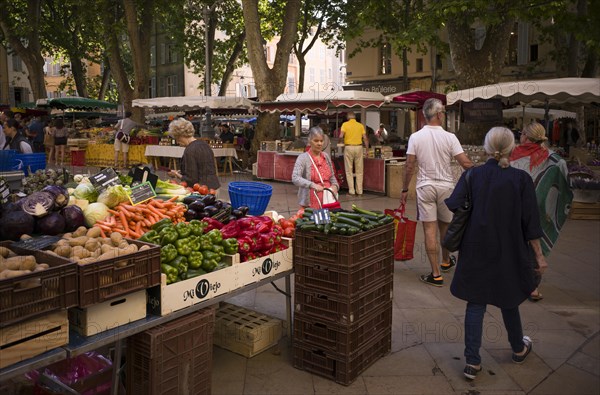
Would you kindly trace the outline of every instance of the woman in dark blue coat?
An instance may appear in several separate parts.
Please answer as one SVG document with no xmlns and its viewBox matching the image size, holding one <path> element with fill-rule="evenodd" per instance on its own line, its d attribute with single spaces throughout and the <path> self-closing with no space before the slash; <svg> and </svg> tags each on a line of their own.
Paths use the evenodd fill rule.
<svg viewBox="0 0 600 395">
<path fill-rule="evenodd" d="M 479 350 L 481 343 L 483 319 L 487 303 L 500 308 L 513 352 L 512 360 L 521 364 L 532 349 L 531 338 L 523 336 L 519 306 L 536 287 L 536 278 L 547 266 L 541 248 L 539 239 L 543 234 L 540 223 L 534 187 L 531 177 L 524 171 L 509 167 L 508 157 L 514 147 L 514 137 L 511 131 L 502 127 L 491 128 L 485 137 L 484 148 L 490 157 L 484 165 L 471 169 L 469 178 L 472 206 L 471 215 L 462 239 L 457 267 L 451 286 L 453 296 L 467 301 L 465 321 L 465 350 L 466 366 L 464 372 L 466 378 L 473 379 L 481 369 Z M 452 194 L 445 202 L 451 211 L 457 210 L 465 200 L 467 188 L 464 172 Z M 536 260 L 539 267 L 536 273 L 534 268 Z"/>
</svg>

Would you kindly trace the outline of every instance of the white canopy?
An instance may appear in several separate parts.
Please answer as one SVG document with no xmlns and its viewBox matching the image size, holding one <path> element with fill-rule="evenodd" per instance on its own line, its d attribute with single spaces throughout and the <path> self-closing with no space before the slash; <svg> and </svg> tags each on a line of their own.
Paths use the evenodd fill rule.
<svg viewBox="0 0 600 395">
<path fill-rule="evenodd" d="M 523 103 L 544 103 L 547 98 L 550 103 L 564 103 L 583 104 L 595 102 L 600 102 L 600 78 L 561 78 L 559 79 L 537 80 L 504 82 L 447 93 L 447 104 L 450 105 L 458 101 L 469 102 L 475 99 L 488 99 L 495 98 L 506 99 L 512 103 L 522 102 Z"/>
<path fill-rule="evenodd" d="M 330 101 L 362 101 L 366 100 L 371 101 L 377 101 L 384 102 L 384 96 L 379 92 L 375 92 L 355 90 L 340 90 L 336 91 L 314 91 L 298 93 L 285 93 L 278 96 L 275 101 L 278 102 L 295 102 Z"/>
<path fill-rule="evenodd" d="M 545 109 L 541 108 L 523 107 L 514 107 L 516 108 L 507 109 L 503 110 L 503 118 L 531 118 L 544 119 L 545 115 Z M 550 120 L 562 118 L 576 118 L 576 113 L 562 110 L 550 109 L 548 113 Z"/>
<path fill-rule="evenodd" d="M 165 97 L 146 99 L 135 99 L 132 103 L 133 107 L 156 108 L 172 108 L 192 110 L 197 109 L 202 109 L 207 107 L 213 109 L 250 109 L 254 106 L 251 101 L 243 97 L 211 96 L 187 96 L 183 97 Z"/>
</svg>

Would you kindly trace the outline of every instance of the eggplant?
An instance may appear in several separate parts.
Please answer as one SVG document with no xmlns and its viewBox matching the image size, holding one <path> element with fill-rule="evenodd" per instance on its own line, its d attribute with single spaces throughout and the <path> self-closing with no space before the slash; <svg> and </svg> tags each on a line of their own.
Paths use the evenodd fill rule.
<svg viewBox="0 0 600 395">
<path fill-rule="evenodd" d="M 238 217 L 236 217 L 233 213 L 232 211 L 232 215 L 229 216 L 228 221 L 229 222 L 234 221 L 238 219 Z"/>
<path fill-rule="evenodd" d="M 197 219 L 198 212 L 192 209 L 188 209 L 184 214 L 184 216 L 185 220 L 189 222 L 190 221 L 194 219 Z"/>
<path fill-rule="evenodd" d="M 231 213 L 234 218 L 235 216 L 235 219 L 239 219 L 243 217 L 244 217 L 244 213 L 241 210 L 237 209 L 233 209 Z"/>
<path fill-rule="evenodd" d="M 211 217 L 215 215 L 219 212 L 219 209 L 217 207 L 209 205 L 210 206 L 206 206 L 204 210 L 206 212 L 207 216 Z"/>
<path fill-rule="evenodd" d="M 220 200 L 216 200 L 213 204 L 213 206 L 217 208 L 218 209 L 222 209 L 223 207 L 223 202 Z"/>
<path fill-rule="evenodd" d="M 213 205 L 215 203 L 216 199 L 215 195 L 211 194 L 210 194 L 203 196 L 201 199 L 202 202 L 207 206 Z"/>
<path fill-rule="evenodd" d="M 197 200 L 188 205 L 188 208 L 197 211 L 195 212 L 200 212 L 204 210 L 206 205 L 200 200 Z"/>
<path fill-rule="evenodd" d="M 196 217 L 196 219 L 201 220 L 206 217 L 210 217 L 209 216 L 206 211 L 202 210 L 204 211 L 197 212 Z"/>
<path fill-rule="evenodd" d="M 227 202 L 221 202 L 223 203 L 223 207 L 221 207 L 225 209 L 229 208 L 233 208 L 232 207 L 231 203 Z"/>
<path fill-rule="evenodd" d="M 243 214 L 244 216 L 248 214 L 249 208 L 248 206 L 240 206 L 239 208 L 238 206 L 238 210 L 240 210 Z"/>
<path fill-rule="evenodd" d="M 183 199 L 183 203 L 189 206 L 192 203 L 196 201 L 201 198 L 201 195 L 195 194 L 190 194 Z"/>
</svg>

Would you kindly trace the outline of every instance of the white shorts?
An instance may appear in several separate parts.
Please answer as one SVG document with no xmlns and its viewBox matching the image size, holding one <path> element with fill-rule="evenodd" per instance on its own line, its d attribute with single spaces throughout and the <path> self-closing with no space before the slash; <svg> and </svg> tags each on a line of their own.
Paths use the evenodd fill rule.
<svg viewBox="0 0 600 395">
<path fill-rule="evenodd" d="M 439 221 L 447 223 L 450 223 L 454 214 L 449 210 L 444 201 L 446 199 L 452 194 L 454 188 L 448 187 L 444 187 L 429 185 L 427 185 L 416 189 L 417 199 L 417 220 L 426 222 Z"/>
<path fill-rule="evenodd" d="M 115 138 L 114 146 L 114 150 L 118 152 L 119 151 L 126 153 L 128 153 L 129 149 L 129 144 L 123 143 L 120 141 L 116 139 Z"/>
</svg>

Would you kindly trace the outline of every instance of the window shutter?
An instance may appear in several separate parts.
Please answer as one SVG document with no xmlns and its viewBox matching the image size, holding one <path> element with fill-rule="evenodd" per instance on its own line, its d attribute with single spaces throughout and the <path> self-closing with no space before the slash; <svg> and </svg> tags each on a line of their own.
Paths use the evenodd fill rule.
<svg viewBox="0 0 600 395">
<path fill-rule="evenodd" d="M 518 39 L 517 56 L 517 65 L 524 65 L 528 63 L 529 39 L 528 35 L 529 31 L 529 24 L 524 22 L 518 22 L 518 34 L 517 41 Z"/>
<path fill-rule="evenodd" d="M 166 47 L 164 43 L 160 45 L 160 63 L 161 65 L 165 64 L 166 51 Z"/>
</svg>

